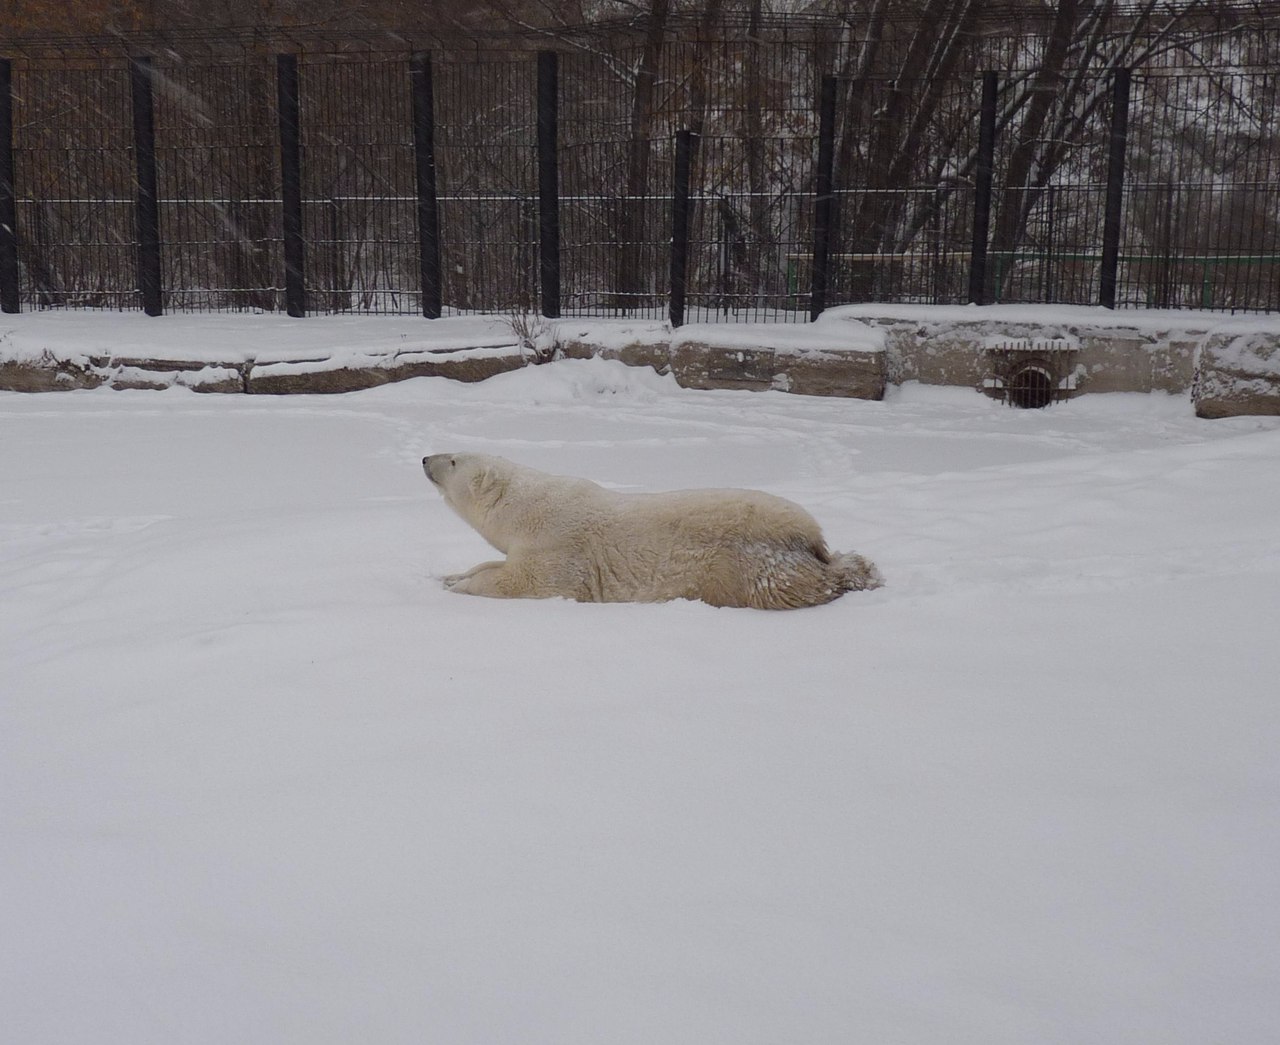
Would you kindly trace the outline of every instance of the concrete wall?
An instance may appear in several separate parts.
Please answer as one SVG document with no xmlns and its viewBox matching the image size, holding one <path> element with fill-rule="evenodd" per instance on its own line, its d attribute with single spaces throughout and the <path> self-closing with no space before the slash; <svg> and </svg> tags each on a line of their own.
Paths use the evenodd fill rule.
<svg viewBox="0 0 1280 1045">
<path fill-rule="evenodd" d="M 1199 338 L 1189 332 L 1155 333 L 1124 327 L 1109 328 L 982 321 L 924 324 L 885 317 L 871 322 L 886 333 L 888 379 L 894 383 L 915 380 L 928 384 L 958 385 L 980 388 L 991 371 L 990 351 L 1013 341 L 1063 341 L 1073 349 L 1076 392 L 1152 391 L 1181 392 L 1191 388 Z"/>
</svg>

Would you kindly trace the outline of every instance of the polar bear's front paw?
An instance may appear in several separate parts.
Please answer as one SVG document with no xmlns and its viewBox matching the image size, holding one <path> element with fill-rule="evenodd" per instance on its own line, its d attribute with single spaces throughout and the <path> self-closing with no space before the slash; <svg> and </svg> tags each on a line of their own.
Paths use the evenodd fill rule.
<svg viewBox="0 0 1280 1045">
<path fill-rule="evenodd" d="M 476 568 L 457 578 L 447 589 L 454 593 L 495 598 L 511 598 L 522 597 L 527 594 L 527 585 L 520 570 L 513 571 L 506 563 L 492 563 L 483 568 Z"/>
<path fill-rule="evenodd" d="M 470 586 L 466 582 L 470 581 L 479 576 L 503 567 L 504 563 L 500 561 L 490 561 L 479 564 L 462 573 L 443 576 L 442 581 L 443 585 L 447 590 L 465 593 L 472 593 Z"/>
</svg>

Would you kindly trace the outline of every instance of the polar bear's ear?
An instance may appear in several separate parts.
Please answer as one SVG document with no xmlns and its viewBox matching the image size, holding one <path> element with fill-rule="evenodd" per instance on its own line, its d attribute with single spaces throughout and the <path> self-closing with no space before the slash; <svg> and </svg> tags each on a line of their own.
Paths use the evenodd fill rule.
<svg viewBox="0 0 1280 1045">
<path fill-rule="evenodd" d="M 488 464 L 483 464 L 475 471 L 470 480 L 470 485 L 473 495 L 483 495 L 492 489 L 497 481 L 498 477 L 494 468 Z"/>
</svg>

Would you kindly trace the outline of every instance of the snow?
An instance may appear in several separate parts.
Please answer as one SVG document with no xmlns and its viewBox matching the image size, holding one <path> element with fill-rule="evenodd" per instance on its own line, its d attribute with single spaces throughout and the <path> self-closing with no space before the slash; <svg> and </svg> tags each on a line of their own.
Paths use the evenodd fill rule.
<svg viewBox="0 0 1280 1045">
<path fill-rule="evenodd" d="M 629 319 L 590 317 L 573 317 L 551 321 L 561 341 L 579 340 L 588 342 L 598 350 L 617 351 L 634 344 L 668 344 L 671 337 L 671 326 L 665 321 L 646 319 Z"/>
<path fill-rule="evenodd" d="M 15 1043 L 460 1043 L 1035 1042 L 1265 1043 L 1280 1024 L 1280 701 L 1280 541 L 1280 418 L 1198 421 L 1181 395 L 1089 395 L 1043 411 L 1014 411 L 966 389 L 902 386 L 880 403 L 762 393 L 686 391 L 654 373 L 592 359 L 528 368 L 470 386 L 432 377 L 341 396 L 209 396 L 184 390 L 0 396 L 0 1012 Z M 794 498 L 818 516 L 834 548 L 872 557 L 888 587 L 790 614 L 714 609 L 701 604 L 612 605 L 478 600 L 445 592 L 438 578 L 493 556 L 422 478 L 420 457 L 451 449 L 490 452 L 626 490 L 745 485 Z"/>
<path fill-rule="evenodd" d="M 369 360 L 431 352 L 515 348 L 517 341 L 507 317 L 490 315 L 455 315 L 431 321 L 412 315 L 329 315 L 308 321 L 293 319 L 281 313 L 174 313 L 152 318 L 140 312 L 80 310 L 42 310 L 4 316 L 0 337 L 0 360 L 33 361 L 45 354 L 83 364 L 96 357 L 203 363 L 304 364 L 331 361 L 334 366 L 368 365 Z"/>
<path fill-rule="evenodd" d="M 759 346 L 763 338 L 767 339 L 767 344 L 780 354 L 836 353 L 852 351 L 861 352 L 884 352 L 886 344 L 885 331 L 845 318 L 821 316 L 816 322 L 803 324 L 771 324 L 764 329 L 758 324 L 693 324 L 679 328 L 672 336 L 673 351 L 682 343 L 703 343 L 728 348 L 751 348 Z"/>
<path fill-rule="evenodd" d="M 1110 309 L 1099 306 L 1022 304 L 970 305 L 924 305 L 871 303 L 840 306 L 823 313 L 822 320 L 895 321 L 925 325 L 971 323 L 988 323 L 1000 325 L 1027 324 L 1042 328 L 1058 328 L 1069 330 L 1076 328 L 1128 329 L 1154 335 L 1176 332 L 1256 332 L 1273 335 L 1280 334 L 1280 315 L 1268 313 L 1225 313 L 1220 311 L 1185 309 Z"/>
<path fill-rule="evenodd" d="M 758 348 L 763 343 L 783 354 L 822 352 L 880 352 L 886 350 L 884 331 L 833 312 L 812 323 L 786 322 L 690 322 L 674 330 L 665 321 L 579 317 L 552 321 L 560 343 L 574 340 L 590 344 L 598 350 L 615 352 L 632 345 L 670 344 L 673 351 L 686 344 L 709 344 L 725 348 Z"/>
<path fill-rule="evenodd" d="M 1214 344 L 1213 360 L 1215 365 L 1245 373 L 1260 375 L 1259 380 L 1265 390 L 1266 382 L 1280 377 L 1280 353 L 1274 340 L 1259 332 L 1246 332 L 1224 344 Z"/>
</svg>

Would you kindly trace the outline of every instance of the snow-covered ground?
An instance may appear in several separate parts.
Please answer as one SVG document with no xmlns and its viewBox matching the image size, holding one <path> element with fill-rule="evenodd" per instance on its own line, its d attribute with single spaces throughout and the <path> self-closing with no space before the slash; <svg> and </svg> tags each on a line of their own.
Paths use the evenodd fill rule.
<svg viewBox="0 0 1280 1045">
<path fill-rule="evenodd" d="M 17 1043 L 557 1043 L 1183 1043 L 1275 1041 L 1280 1003 L 1280 418 L 1197 421 L 1185 396 L 1092 395 L 1040 412 L 1016 412 L 966 390 L 904 386 L 881 403 L 677 389 L 671 379 L 597 360 L 528 368 L 472 387 L 429 378 L 340 397 L 201 396 L 183 390 L 0 396 L 0 1038 Z M 889 586 L 790 614 L 702 606 L 481 601 L 445 592 L 437 579 L 491 555 L 422 478 L 420 456 L 449 449 L 485 451 L 627 489 L 749 485 L 799 500 L 820 519 L 833 546 L 876 559 Z"/>
</svg>

